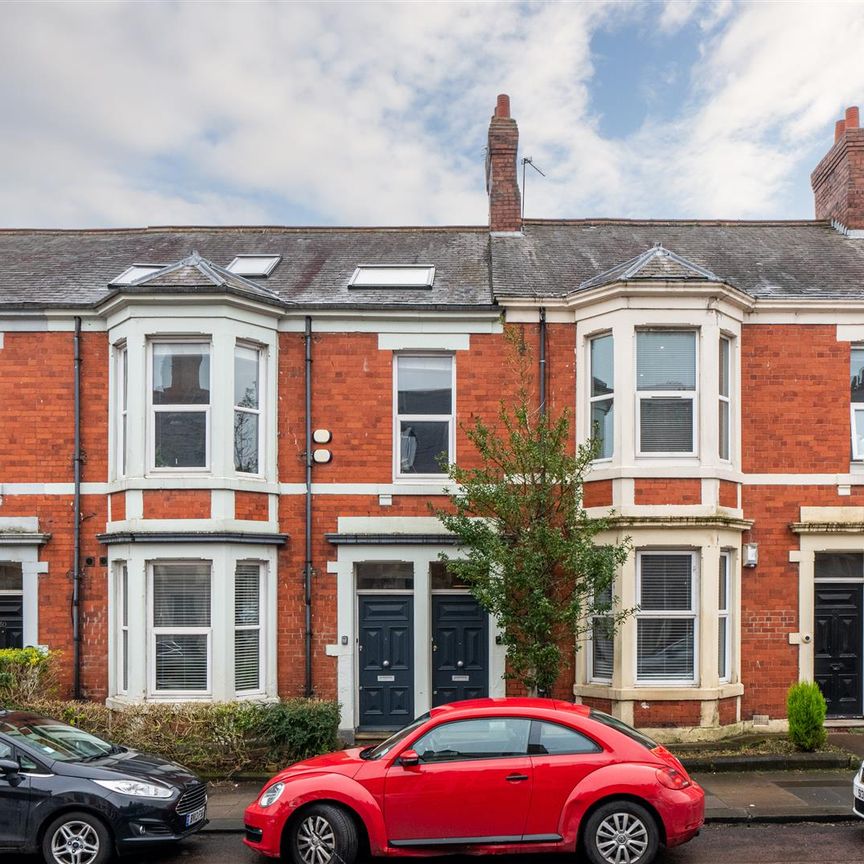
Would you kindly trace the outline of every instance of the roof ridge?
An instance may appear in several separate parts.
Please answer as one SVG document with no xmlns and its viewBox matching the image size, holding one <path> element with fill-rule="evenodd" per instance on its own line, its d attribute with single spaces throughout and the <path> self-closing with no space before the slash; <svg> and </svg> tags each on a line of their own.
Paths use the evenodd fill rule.
<svg viewBox="0 0 864 864">
<path fill-rule="evenodd" d="M 826 219 L 798 220 L 782 220 L 688 219 L 639 219 L 600 217 L 602 218 L 560 219 L 526 219 L 524 224 L 541 226 L 550 225 L 618 225 L 673 226 L 682 225 L 713 226 L 732 226 L 743 225 L 766 226 L 794 226 L 831 227 L 831 221 Z"/>
</svg>

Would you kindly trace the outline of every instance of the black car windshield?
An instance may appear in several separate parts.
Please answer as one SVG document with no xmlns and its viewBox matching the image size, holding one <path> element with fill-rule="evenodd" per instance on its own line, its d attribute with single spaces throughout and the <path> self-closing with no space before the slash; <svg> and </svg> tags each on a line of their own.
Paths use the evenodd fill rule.
<svg viewBox="0 0 864 864">
<path fill-rule="evenodd" d="M 11 738 L 25 743 L 45 757 L 66 762 L 75 762 L 88 761 L 117 752 L 118 748 L 84 731 L 48 718 L 29 715 L 21 717 L 0 717 L 0 731 Z"/>
<path fill-rule="evenodd" d="M 428 712 L 415 719 L 412 723 L 398 731 L 389 738 L 380 744 L 372 748 L 367 748 L 361 752 L 361 758 L 368 760 L 374 760 L 382 757 L 392 750 L 395 746 L 412 732 L 429 719 L 430 715 Z"/>
</svg>

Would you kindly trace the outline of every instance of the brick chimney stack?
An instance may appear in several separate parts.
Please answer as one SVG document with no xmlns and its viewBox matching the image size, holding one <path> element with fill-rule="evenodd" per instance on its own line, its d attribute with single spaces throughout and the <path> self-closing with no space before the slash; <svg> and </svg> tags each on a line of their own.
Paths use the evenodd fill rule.
<svg viewBox="0 0 864 864">
<path fill-rule="evenodd" d="M 489 198 L 489 224 L 491 232 L 521 232 L 521 201 L 517 175 L 518 129 L 516 122 L 510 116 L 510 101 L 508 95 L 502 94 L 497 97 L 496 110 L 490 121 L 488 137 L 487 168 L 487 191 Z"/>
<path fill-rule="evenodd" d="M 843 119 L 837 121 L 835 128 L 835 143 L 811 174 L 811 183 L 815 198 L 815 214 L 817 219 L 831 219 L 848 231 L 864 231 L 864 130 L 860 126 L 858 107 L 848 107 Z"/>
</svg>

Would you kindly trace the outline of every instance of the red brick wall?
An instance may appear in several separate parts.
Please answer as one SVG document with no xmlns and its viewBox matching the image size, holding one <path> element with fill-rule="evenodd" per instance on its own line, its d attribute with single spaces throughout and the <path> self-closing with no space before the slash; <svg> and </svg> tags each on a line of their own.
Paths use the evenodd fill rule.
<svg viewBox="0 0 864 864">
<path fill-rule="evenodd" d="M 634 500 L 636 505 L 696 505 L 701 504 L 701 479 L 636 478 L 635 483 L 635 491 Z"/>
<path fill-rule="evenodd" d="M 748 325 L 743 328 L 741 340 L 742 386 L 742 437 L 743 471 L 757 473 L 821 473 L 848 472 L 850 453 L 849 383 L 850 365 L 850 343 L 836 341 L 836 326 Z"/>
<path fill-rule="evenodd" d="M 613 486 L 611 480 L 603 480 L 586 482 L 583 486 L 583 507 L 611 506 L 613 502 Z"/>
<path fill-rule="evenodd" d="M 608 699 L 597 698 L 593 697 L 582 697 L 582 703 L 591 708 L 593 708 L 606 713 L 612 713 L 612 701 Z"/>
<path fill-rule="evenodd" d="M 810 176 L 815 195 L 815 211 L 817 219 L 836 219 L 847 228 L 856 229 L 864 228 L 864 129 L 850 127 L 832 147 Z"/>
<path fill-rule="evenodd" d="M 244 520 L 267 521 L 269 518 L 269 498 L 267 494 L 241 491 L 236 491 L 234 496 L 235 506 L 235 519 Z"/>
<path fill-rule="evenodd" d="M 647 702 L 647 708 L 642 707 L 643 703 L 638 701 L 633 704 L 634 716 L 634 727 L 660 728 L 680 726 L 693 727 L 700 725 L 701 715 L 701 703 L 697 701 L 659 701 Z"/>
<path fill-rule="evenodd" d="M 211 515 L 211 490 L 164 489 L 166 490 L 143 490 L 143 515 L 145 519 L 209 519 Z"/>
<path fill-rule="evenodd" d="M 729 481 L 721 480 L 719 484 L 719 503 L 721 506 L 734 509 L 738 507 L 738 488 L 739 484 Z"/>
<path fill-rule="evenodd" d="M 110 495 L 111 511 L 111 515 L 112 521 L 122 521 L 126 519 L 126 496 L 125 492 L 118 492 Z"/>
<path fill-rule="evenodd" d="M 730 698 L 719 700 L 719 722 L 721 726 L 725 726 L 733 724 L 737 721 L 737 696 Z"/>
</svg>

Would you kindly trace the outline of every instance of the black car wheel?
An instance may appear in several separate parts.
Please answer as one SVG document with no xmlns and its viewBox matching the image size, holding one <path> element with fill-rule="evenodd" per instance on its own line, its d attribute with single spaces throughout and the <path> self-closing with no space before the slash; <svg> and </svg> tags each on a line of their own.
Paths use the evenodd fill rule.
<svg viewBox="0 0 864 864">
<path fill-rule="evenodd" d="M 584 839 L 585 851 L 592 864 L 650 864 L 656 856 L 659 842 L 658 829 L 652 816 L 643 806 L 629 800 L 609 801 L 592 813 L 585 826 Z"/>
<path fill-rule="evenodd" d="M 75 811 L 62 814 L 50 823 L 43 837 L 42 850 L 45 861 L 49 864 L 103 864 L 111 858 L 112 850 L 111 835 L 103 823 L 97 818 L 86 812 Z"/>
<path fill-rule="evenodd" d="M 303 811 L 292 826 L 289 837 L 290 855 L 294 864 L 353 864 L 357 856 L 358 848 L 357 830 L 351 818 L 342 810 L 331 805 L 316 804 Z"/>
</svg>

